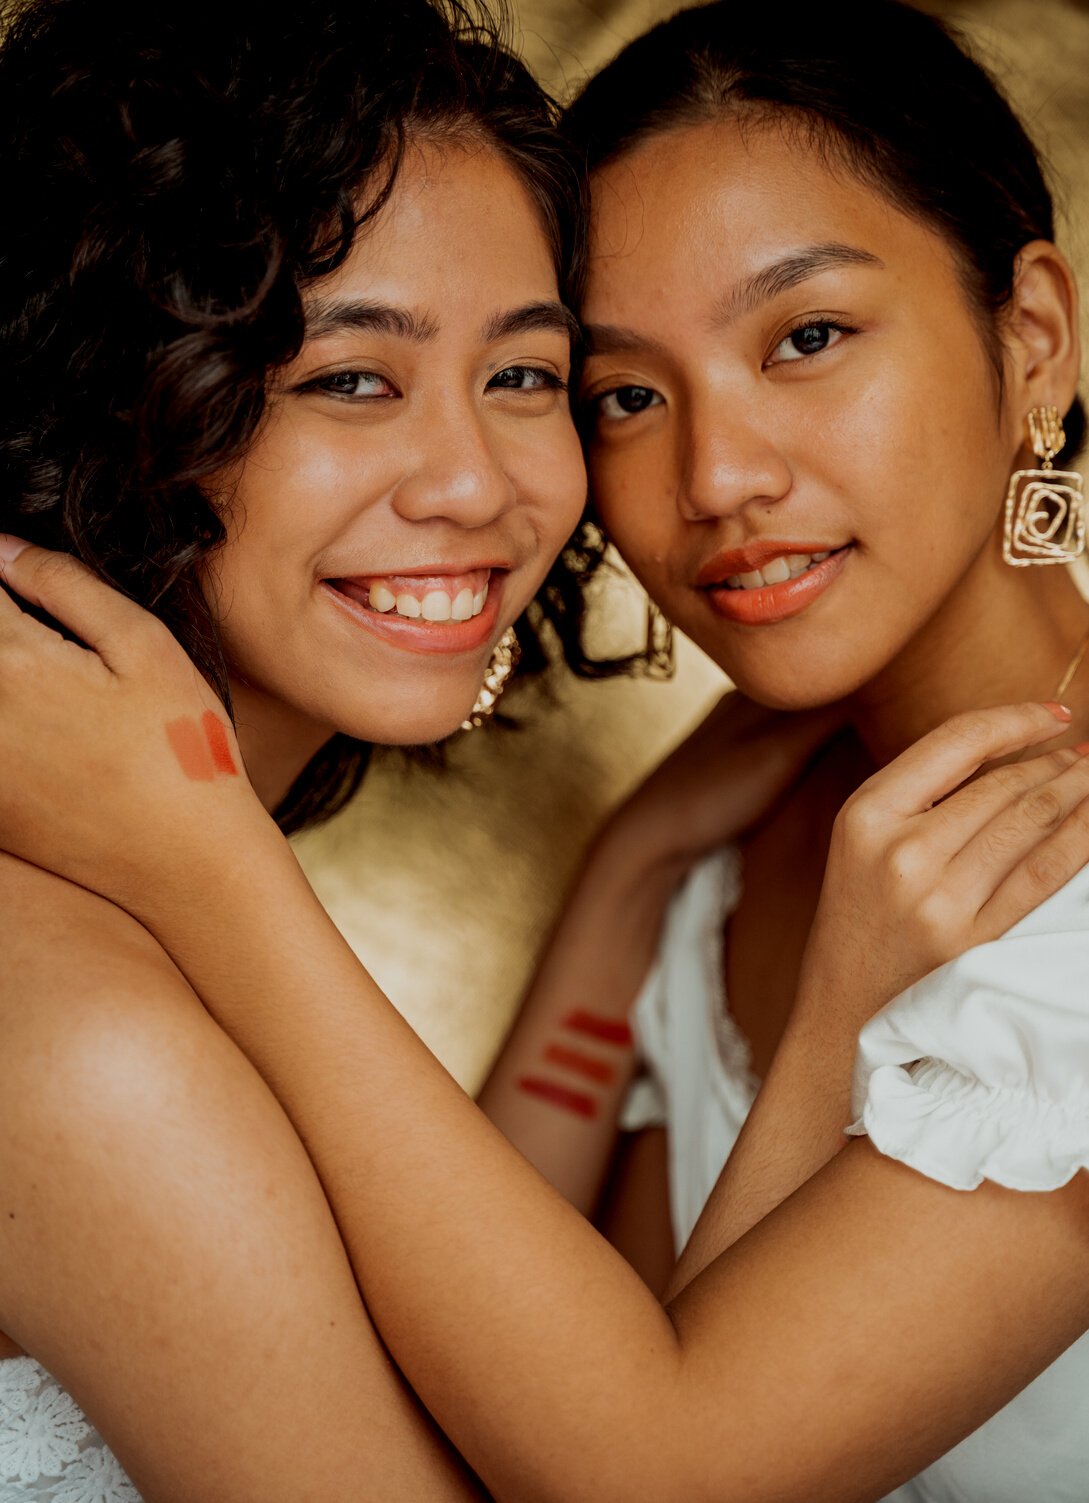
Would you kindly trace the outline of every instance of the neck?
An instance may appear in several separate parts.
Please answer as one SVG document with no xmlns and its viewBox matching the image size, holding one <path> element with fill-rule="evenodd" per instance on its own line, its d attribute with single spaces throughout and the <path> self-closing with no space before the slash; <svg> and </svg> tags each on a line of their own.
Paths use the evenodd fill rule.
<svg viewBox="0 0 1089 1503">
<path fill-rule="evenodd" d="M 281 803 L 296 779 L 311 759 L 334 734 L 332 728 L 309 718 L 279 700 L 274 699 L 240 680 L 232 679 L 231 686 L 237 737 L 250 781 L 263 806 L 271 813 Z"/>
<path fill-rule="evenodd" d="M 1089 606 L 1080 594 L 1068 569 L 1058 566 L 1014 568 L 1004 563 L 997 545 L 988 547 L 956 590 L 890 664 L 851 698 L 850 717 L 871 758 L 879 767 L 954 714 L 967 710 L 1031 700 L 1051 701 L 1066 670 L 1089 629 Z M 1062 697 L 1075 714 L 1070 732 L 1057 746 L 1089 737 L 1089 663 L 1084 662 Z"/>
</svg>

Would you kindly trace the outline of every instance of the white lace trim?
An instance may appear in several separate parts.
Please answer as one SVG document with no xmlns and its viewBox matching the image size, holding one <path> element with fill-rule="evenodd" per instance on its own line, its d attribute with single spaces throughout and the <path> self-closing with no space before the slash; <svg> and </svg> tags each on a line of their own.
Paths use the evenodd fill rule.
<svg viewBox="0 0 1089 1503">
<path fill-rule="evenodd" d="M 139 1495 L 102 1439 L 73 1400 L 33 1358 L 23 1357 L 0 1359 L 0 1503 L 140 1503 Z"/>
</svg>

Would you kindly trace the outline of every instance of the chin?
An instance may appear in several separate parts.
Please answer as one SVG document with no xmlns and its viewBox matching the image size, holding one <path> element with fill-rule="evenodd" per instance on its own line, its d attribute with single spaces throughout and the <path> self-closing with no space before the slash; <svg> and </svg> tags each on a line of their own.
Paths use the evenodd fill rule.
<svg viewBox="0 0 1089 1503">
<path fill-rule="evenodd" d="M 770 709 L 785 712 L 801 712 L 824 707 L 836 703 L 858 690 L 868 680 L 869 674 L 839 670 L 825 662 L 815 668 L 794 666 L 777 673 L 749 671 L 738 665 L 721 665 L 737 689 L 755 702 Z"/>
<path fill-rule="evenodd" d="M 375 716 L 373 706 L 369 706 L 357 716 L 337 716 L 337 730 L 341 733 L 375 745 L 410 747 L 433 744 L 447 739 L 458 731 L 472 710 L 475 700 L 475 693 L 472 698 L 452 697 L 441 704 L 387 703 L 381 716 Z"/>
</svg>

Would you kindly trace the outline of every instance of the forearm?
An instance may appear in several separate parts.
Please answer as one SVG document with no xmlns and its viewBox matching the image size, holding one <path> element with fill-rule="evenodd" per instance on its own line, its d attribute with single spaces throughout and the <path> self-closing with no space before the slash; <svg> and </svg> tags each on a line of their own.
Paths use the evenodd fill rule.
<svg viewBox="0 0 1089 1503">
<path fill-rule="evenodd" d="M 597 838 L 551 938 L 518 1017 L 478 1100 L 491 1120 L 570 1202 L 589 1215 L 597 1202 L 616 1139 L 616 1118 L 636 1064 L 628 1014 L 654 960 L 667 904 L 683 874 L 683 863 L 666 856 L 656 857 L 637 831 L 622 823 L 612 823 Z"/>
<path fill-rule="evenodd" d="M 735 1145 L 668 1283 L 667 1298 L 674 1298 L 707 1267 L 835 1157 L 849 1141 L 843 1132 L 849 1121 L 849 1092 L 846 1087 L 858 1031 L 834 1042 L 830 1027 L 822 1029 L 816 1019 L 789 1028 Z"/>
<path fill-rule="evenodd" d="M 850 1121 L 850 1082 L 860 1028 L 886 1000 L 880 979 L 868 969 L 864 956 L 824 943 L 816 935 L 807 951 L 791 1016 L 747 1120 L 670 1280 L 666 1295 L 672 1299 L 715 1259 L 829 1163 L 847 1145 L 845 1130 Z"/>
</svg>

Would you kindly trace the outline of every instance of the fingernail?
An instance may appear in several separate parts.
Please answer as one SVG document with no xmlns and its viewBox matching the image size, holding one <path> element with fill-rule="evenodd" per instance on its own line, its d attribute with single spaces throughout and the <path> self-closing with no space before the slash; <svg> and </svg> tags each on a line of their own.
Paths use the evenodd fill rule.
<svg viewBox="0 0 1089 1503">
<path fill-rule="evenodd" d="M 1075 745 L 1074 749 L 1077 753 L 1083 756 L 1089 754 L 1089 741 Z"/>
<path fill-rule="evenodd" d="M 1043 706 L 1047 709 L 1059 720 L 1065 722 L 1070 722 L 1072 719 L 1072 711 L 1064 705 L 1054 702 L 1043 702 Z"/>
<path fill-rule="evenodd" d="M 29 545 L 26 541 L 10 535 L 0 533 L 0 561 L 7 562 L 14 561 Z"/>
</svg>

